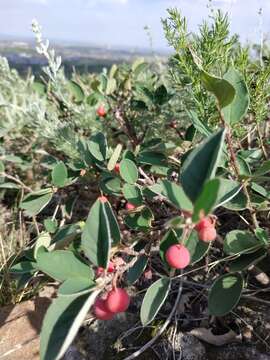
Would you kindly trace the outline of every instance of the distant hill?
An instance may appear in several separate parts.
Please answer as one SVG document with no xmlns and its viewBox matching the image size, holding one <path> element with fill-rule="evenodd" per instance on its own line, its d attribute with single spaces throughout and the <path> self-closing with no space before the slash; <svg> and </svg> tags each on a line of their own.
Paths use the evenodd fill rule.
<svg viewBox="0 0 270 360">
<path fill-rule="evenodd" d="M 56 53 L 62 57 L 62 62 L 64 66 L 66 74 L 69 75 L 75 66 L 77 72 L 81 73 L 90 72 L 99 72 L 105 67 L 109 67 L 114 63 L 131 62 L 135 58 L 141 56 L 151 61 L 153 58 L 153 54 L 150 50 L 146 49 L 111 47 L 99 47 L 94 45 L 90 45 L 77 43 L 71 43 L 65 42 L 60 44 L 55 42 L 51 45 L 56 51 Z M 11 67 L 15 68 L 22 74 L 26 74 L 31 69 L 34 74 L 40 73 L 42 66 L 46 65 L 46 60 L 36 52 L 34 40 L 24 39 L 17 39 L 11 36 L 0 35 L 0 56 L 3 56 L 7 58 Z M 154 55 L 165 59 L 168 55 L 164 52 L 158 52 Z"/>
</svg>

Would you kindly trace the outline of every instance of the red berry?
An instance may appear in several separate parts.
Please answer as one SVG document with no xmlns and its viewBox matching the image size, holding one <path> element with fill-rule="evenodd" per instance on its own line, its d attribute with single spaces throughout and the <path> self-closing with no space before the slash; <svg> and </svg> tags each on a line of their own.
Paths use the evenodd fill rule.
<svg viewBox="0 0 270 360">
<path fill-rule="evenodd" d="M 101 105 L 97 110 L 97 115 L 100 117 L 105 117 L 106 115 L 106 111 L 104 107 L 104 106 Z"/>
<path fill-rule="evenodd" d="M 107 197 L 103 196 L 100 196 L 98 199 L 103 203 L 107 202 L 108 201 Z"/>
<path fill-rule="evenodd" d="M 199 233 L 199 239 L 205 242 L 210 242 L 215 240 L 217 235 L 217 233 L 215 228 L 212 224 L 212 226 L 205 227 L 200 230 Z"/>
<path fill-rule="evenodd" d="M 115 264 L 111 261 L 110 261 L 107 269 L 108 273 L 113 273 L 115 270 Z M 98 276 L 102 275 L 105 271 L 106 270 L 102 267 L 98 267 L 96 271 L 96 276 Z"/>
<path fill-rule="evenodd" d="M 117 162 L 114 168 L 114 171 L 118 173 L 120 172 L 120 164 L 118 163 Z"/>
<path fill-rule="evenodd" d="M 111 260 L 108 265 L 107 271 L 110 273 L 113 273 L 115 270 L 115 265 Z"/>
<path fill-rule="evenodd" d="M 189 265 L 190 261 L 190 255 L 189 251 L 184 245 L 180 244 L 176 244 L 171 246 L 167 249 L 165 256 L 166 260 L 171 267 L 177 269 L 183 269 Z"/>
<path fill-rule="evenodd" d="M 213 227 L 213 224 L 210 218 L 208 217 L 206 217 L 199 221 L 199 222 L 195 227 L 195 228 L 198 232 L 203 229 L 209 227 Z"/>
<path fill-rule="evenodd" d="M 108 310 L 107 306 L 106 305 L 106 300 L 100 299 L 102 298 L 97 298 L 93 307 L 93 312 L 96 318 L 102 320 L 109 320 L 113 318 L 114 314 Z"/>
<path fill-rule="evenodd" d="M 127 202 L 125 206 L 126 210 L 130 211 L 135 209 L 136 207 L 136 206 L 128 202 L 128 204 Z"/>
<path fill-rule="evenodd" d="M 109 292 L 106 301 L 106 305 L 109 311 L 113 313 L 125 312 L 129 306 L 130 302 L 130 298 L 128 294 L 125 289 L 119 288 L 115 288 Z"/>
</svg>

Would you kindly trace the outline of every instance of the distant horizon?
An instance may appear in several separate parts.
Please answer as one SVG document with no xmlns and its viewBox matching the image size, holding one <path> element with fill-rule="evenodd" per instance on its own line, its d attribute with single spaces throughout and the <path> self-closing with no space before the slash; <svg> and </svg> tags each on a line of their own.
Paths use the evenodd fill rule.
<svg viewBox="0 0 270 360">
<path fill-rule="evenodd" d="M 7 37 L 24 38 L 28 41 L 34 41 L 34 37 L 31 33 L 31 22 L 35 17 L 42 27 L 44 39 L 48 39 L 52 42 L 57 43 L 63 42 L 73 44 L 112 48 L 147 49 L 151 51 L 150 41 L 144 27 L 149 26 L 154 51 L 169 52 L 170 48 L 167 44 L 160 19 L 166 17 L 166 8 L 177 6 L 187 18 L 189 31 L 196 32 L 203 19 L 208 20 L 211 13 L 209 7 L 210 5 L 214 10 L 219 8 L 228 13 L 231 21 L 231 33 L 239 35 L 242 42 L 259 43 L 262 35 L 270 32 L 270 1 L 260 0 L 208 0 L 68 0 L 1 0 L 0 19 L 0 34 Z M 258 13 L 262 7 L 262 15 Z"/>
</svg>

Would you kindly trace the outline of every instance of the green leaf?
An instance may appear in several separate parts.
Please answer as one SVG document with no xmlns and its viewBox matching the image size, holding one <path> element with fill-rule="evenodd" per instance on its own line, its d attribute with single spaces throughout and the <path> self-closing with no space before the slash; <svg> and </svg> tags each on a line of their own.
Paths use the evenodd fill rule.
<svg viewBox="0 0 270 360">
<path fill-rule="evenodd" d="M 52 241 L 53 245 L 50 247 L 50 251 L 51 250 L 62 248 L 66 246 L 76 238 L 76 237 L 80 232 L 80 227 L 76 224 L 69 224 L 71 225 L 66 225 L 60 228 L 59 229 L 54 236 Z"/>
<path fill-rule="evenodd" d="M 75 101 L 75 102 L 79 104 L 83 102 L 85 96 L 83 90 L 79 84 L 72 80 L 71 79 L 68 83 L 68 88 L 73 96 Z"/>
<path fill-rule="evenodd" d="M 143 200 L 141 191 L 139 187 L 135 185 L 127 184 L 128 183 L 124 184 L 122 191 L 125 198 L 128 202 L 138 206 L 142 205 Z"/>
<path fill-rule="evenodd" d="M 0 189 L 19 189 L 22 187 L 17 184 L 12 182 L 6 182 L 1 184 L 0 185 Z"/>
<path fill-rule="evenodd" d="M 4 162 L 0 160 L 0 173 L 3 173 L 5 171 L 5 167 Z"/>
<path fill-rule="evenodd" d="M 64 187 L 67 181 L 68 176 L 67 169 L 64 163 L 61 161 L 55 165 L 52 171 L 52 182 L 54 186 L 59 187 Z"/>
<path fill-rule="evenodd" d="M 167 297 L 170 289 L 170 279 L 166 277 L 163 277 L 151 285 L 148 289 L 144 297 L 141 308 L 140 315 L 141 322 L 143 326 L 148 325 L 154 319 Z"/>
<path fill-rule="evenodd" d="M 216 170 L 218 166 L 221 156 L 222 150 L 224 143 L 225 130 L 223 129 L 212 135 L 208 138 L 200 145 L 193 150 L 188 156 L 184 163 L 182 168 L 181 181 L 183 188 L 187 196 L 194 202 L 195 202 L 202 190 L 203 186 L 206 181 L 215 177 Z"/>
<path fill-rule="evenodd" d="M 116 163 L 117 163 L 121 153 L 123 146 L 122 144 L 118 144 L 114 150 L 113 154 L 111 156 L 107 166 L 107 169 L 110 171 L 114 170 Z"/>
<path fill-rule="evenodd" d="M 76 277 L 74 278 L 70 278 L 64 281 L 61 285 L 58 290 L 58 295 L 64 296 L 77 295 L 81 295 L 89 292 L 92 291 L 96 284 L 95 283 L 90 277 Z"/>
<path fill-rule="evenodd" d="M 145 255 L 141 255 L 135 263 L 129 270 L 127 274 L 127 281 L 130 285 L 136 282 L 140 277 L 144 271 L 146 267 L 148 262 L 148 257 Z"/>
<path fill-rule="evenodd" d="M 51 233 L 55 233 L 55 232 L 57 229 L 58 224 L 56 219 L 54 219 L 48 218 L 44 220 L 44 226 L 47 232 Z"/>
<path fill-rule="evenodd" d="M 112 245 L 116 245 L 120 242 L 121 236 L 119 226 L 116 218 L 112 208 L 109 202 L 108 201 L 104 203 L 104 207 L 105 211 L 108 221 L 108 225 L 111 238 L 112 242 Z"/>
<path fill-rule="evenodd" d="M 262 228 L 259 228 L 259 227 L 255 229 L 255 234 L 258 239 L 267 246 L 269 245 L 269 236 L 266 230 Z"/>
<path fill-rule="evenodd" d="M 162 153 L 154 151 L 143 151 L 138 154 L 138 162 L 142 164 L 144 164 L 162 166 L 166 165 L 167 157 Z"/>
<path fill-rule="evenodd" d="M 190 263 L 193 264 L 201 260 L 206 254 L 209 250 L 210 246 L 210 243 L 207 243 L 199 240 L 197 231 L 193 230 L 184 244 L 188 249 L 190 254 L 191 259 Z"/>
<path fill-rule="evenodd" d="M 120 195 L 121 193 L 121 181 L 119 177 L 115 176 L 106 176 L 101 180 L 100 185 L 101 190 L 106 194 L 116 195 Z"/>
<path fill-rule="evenodd" d="M 162 189 L 161 194 L 167 198 L 170 202 L 180 209 L 191 211 L 193 210 L 193 206 L 191 202 L 184 192 L 183 188 L 176 184 L 167 180 L 163 180 L 160 184 Z"/>
<path fill-rule="evenodd" d="M 94 265 L 103 267 L 107 269 L 112 241 L 112 237 L 110 228 L 109 219 L 106 211 L 104 202 L 100 201 L 98 198 L 90 210 L 86 223 L 83 230 L 82 237 L 82 249 L 84 250 L 85 254 L 91 261 Z"/>
<path fill-rule="evenodd" d="M 200 194 L 195 203 L 194 208 L 194 212 L 192 218 L 193 222 L 195 222 L 195 223 L 199 221 L 201 215 L 206 216 L 210 213 L 211 213 L 216 203 L 217 203 L 218 195 L 221 185 L 220 180 L 216 178 L 216 179 L 209 180 L 203 187 L 201 194 Z"/>
<path fill-rule="evenodd" d="M 42 325 L 40 343 L 40 356 L 41 360 L 60 360 L 63 356 L 74 339 L 86 316 L 90 308 L 93 304 L 99 292 L 98 290 L 90 294 L 86 294 L 79 296 L 61 296 L 53 301 L 47 311 Z"/>
<path fill-rule="evenodd" d="M 242 118 L 246 115 L 249 105 L 249 94 L 247 86 L 242 75 L 234 68 L 230 68 L 224 76 L 223 78 L 229 82 L 233 86 L 235 90 L 235 96 L 233 100 L 230 104 L 223 108 L 223 115 L 226 122 L 231 125 L 235 123 L 240 122 Z"/>
<path fill-rule="evenodd" d="M 233 86 L 226 80 L 212 75 L 203 70 L 201 70 L 201 79 L 206 89 L 211 92 L 216 96 L 218 103 L 221 109 L 225 107 L 231 103 L 234 99 L 235 95 L 235 90 Z"/>
<path fill-rule="evenodd" d="M 123 159 L 120 163 L 120 174 L 121 176 L 127 183 L 132 184 L 136 183 L 138 179 L 138 170 L 134 162 L 128 159 Z"/>
<path fill-rule="evenodd" d="M 166 261 L 165 255 L 167 250 L 171 245 L 178 244 L 179 242 L 179 240 L 177 236 L 175 231 L 171 229 L 169 229 L 166 233 L 164 237 L 162 239 L 160 243 L 160 256 L 163 262 L 167 262 Z"/>
<path fill-rule="evenodd" d="M 103 161 L 106 159 L 107 149 L 107 142 L 105 137 L 102 132 L 101 134 L 100 132 L 90 137 L 88 144 L 88 148 L 92 156 L 99 161 Z"/>
<path fill-rule="evenodd" d="M 151 226 L 152 221 L 154 217 L 153 218 L 153 214 L 149 208 L 145 207 L 140 211 L 142 212 L 137 212 L 129 214 L 124 220 L 126 225 L 135 230 L 147 231 Z"/>
<path fill-rule="evenodd" d="M 164 85 L 160 85 L 155 91 L 154 96 L 154 100 L 157 105 L 161 106 L 165 104 L 168 100 L 168 93 L 166 87 Z"/>
<path fill-rule="evenodd" d="M 50 234 L 47 232 L 42 232 L 37 238 L 36 243 L 35 241 L 34 253 L 34 257 L 36 260 L 38 252 L 38 250 L 42 247 L 46 247 L 44 248 L 48 249 L 50 245 L 52 240 Z"/>
<path fill-rule="evenodd" d="M 242 186 L 239 182 L 227 179 L 219 178 L 220 185 L 215 206 L 215 208 L 222 206 L 227 203 L 231 201 L 238 195 L 242 188 Z"/>
<path fill-rule="evenodd" d="M 267 161 L 266 161 L 257 169 L 253 175 L 253 177 L 259 177 L 264 175 L 270 172 L 270 160 L 269 160 Z"/>
<path fill-rule="evenodd" d="M 209 311 L 211 315 L 218 316 L 223 316 L 230 312 L 238 303 L 240 299 L 244 283 L 242 276 L 238 273 L 234 274 L 227 274 L 220 277 L 216 280 L 212 286 L 208 297 Z"/>
<path fill-rule="evenodd" d="M 250 266 L 254 265 L 261 261 L 261 260 L 267 256 L 267 252 L 263 249 L 261 249 L 257 251 L 250 254 L 245 254 L 238 257 L 237 259 L 233 260 L 229 263 L 229 267 L 231 272 L 235 272 L 247 270 Z"/>
<path fill-rule="evenodd" d="M 46 206 L 50 201 L 52 199 L 53 193 L 51 188 L 46 188 L 48 189 L 44 189 L 37 191 L 33 192 L 24 197 L 24 198 L 20 204 L 20 207 L 25 210 L 26 214 L 29 216 L 34 216 L 41 212 Z"/>
<path fill-rule="evenodd" d="M 27 261 L 22 261 L 14 265 L 9 268 L 9 272 L 13 274 L 24 274 L 28 273 L 32 274 L 36 272 L 37 272 L 36 264 L 35 262 Z"/>
<path fill-rule="evenodd" d="M 203 135 L 207 137 L 211 135 L 212 132 L 210 128 L 203 122 L 199 119 L 197 114 L 192 110 L 187 110 L 187 112 L 192 123 L 195 128 Z"/>
<path fill-rule="evenodd" d="M 253 252 L 259 249 L 260 246 L 262 246 L 262 243 L 250 232 L 242 230 L 233 230 L 226 235 L 224 242 L 224 248 L 223 248 L 225 253 L 228 254 L 248 253 Z"/>
<path fill-rule="evenodd" d="M 239 191 L 233 198 L 228 201 L 223 205 L 222 206 L 227 209 L 235 211 L 239 211 L 244 210 L 247 208 L 247 199 L 243 191 Z"/>
<path fill-rule="evenodd" d="M 73 252 L 66 250 L 56 250 L 51 252 L 38 252 L 37 257 L 37 268 L 54 279 L 58 281 L 64 281 L 70 278 L 84 277 L 88 278 L 91 277 L 91 272 L 90 267 L 77 257 L 75 255 Z"/>
</svg>

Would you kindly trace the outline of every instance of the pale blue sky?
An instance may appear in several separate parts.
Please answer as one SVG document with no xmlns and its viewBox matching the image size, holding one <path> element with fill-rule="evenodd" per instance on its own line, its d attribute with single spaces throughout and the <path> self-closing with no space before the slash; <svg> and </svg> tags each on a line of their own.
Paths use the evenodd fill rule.
<svg viewBox="0 0 270 360">
<path fill-rule="evenodd" d="M 149 43 L 143 27 L 147 24 L 150 28 L 153 36 L 154 48 L 165 48 L 166 44 L 163 34 L 160 18 L 166 16 L 166 8 L 176 6 L 187 16 L 191 30 L 195 30 L 198 23 L 208 15 L 207 0 L 0 0 L 0 34 L 31 37 L 30 23 L 33 18 L 37 19 L 43 27 L 44 35 L 50 39 L 77 41 L 87 42 L 100 45 L 149 47 Z M 264 33 L 270 32 L 270 0 L 212 0 L 213 6 L 229 11 L 232 22 L 232 31 L 240 34 L 243 40 L 250 39 L 257 42 L 260 37 L 259 25 L 261 20 L 258 14 L 259 7 L 263 8 L 262 24 Z"/>
</svg>

